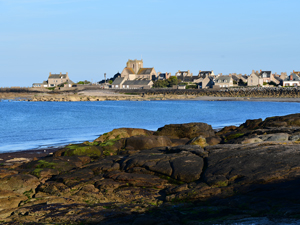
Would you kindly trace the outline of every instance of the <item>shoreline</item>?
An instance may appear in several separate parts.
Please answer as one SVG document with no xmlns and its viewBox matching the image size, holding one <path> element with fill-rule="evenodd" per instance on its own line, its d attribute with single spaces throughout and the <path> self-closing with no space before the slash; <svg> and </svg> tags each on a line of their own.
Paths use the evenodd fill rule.
<svg viewBox="0 0 300 225">
<path fill-rule="evenodd" d="M 4 164 L 10 163 L 8 164 L 20 163 L 33 160 L 33 159 L 37 159 L 45 157 L 49 155 L 51 155 L 56 151 L 62 148 L 63 147 L 56 147 L 58 148 L 53 147 L 51 148 L 35 149 L 23 150 L 19 150 L 10 152 L 6 152 L 0 153 L 0 164 Z"/>
<path fill-rule="evenodd" d="M 60 99 L 36 99 L 30 100 L 30 98 L 26 99 L 21 98 L 7 99 L 0 99 L 0 101 L 15 101 L 20 102 L 18 101 L 39 102 L 82 102 L 105 101 L 171 101 L 175 100 L 182 101 L 242 101 L 265 102 L 295 102 L 300 103 L 300 98 L 296 98 L 290 97 L 291 98 L 281 97 L 232 97 L 200 96 L 187 95 L 167 96 L 145 96 L 145 97 L 129 95 L 112 95 L 108 96 L 98 95 L 82 95 L 80 100 L 72 98 L 72 96 L 70 100 L 65 100 L 64 98 Z"/>
<path fill-rule="evenodd" d="M 178 90 L 176 89 L 131 89 L 127 90 L 119 89 L 93 89 L 65 91 L 49 92 L 0 92 L 0 101 L 32 101 L 36 102 L 53 101 L 65 102 L 82 101 L 146 101 L 177 100 L 220 101 L 254 101 L 277 102 L 300 102 L 300 89 L 296 88 L 242 88 L 240 89 L 225 89 L 213 90 L 191 89 Z"/>
<path fill-rule="evenodd" d="M 265 102 L 300 102 L 300 98 L 277 98 L 279 97 L 274 98 L 270 98 L 254 97 L 221 97 L 207 96 L 203 96 L 201 97 L 197 97 L 194 99 L 187 99 L 185 100 L 189 100 L 208 101 L 248 101 Z"/>
</svg>

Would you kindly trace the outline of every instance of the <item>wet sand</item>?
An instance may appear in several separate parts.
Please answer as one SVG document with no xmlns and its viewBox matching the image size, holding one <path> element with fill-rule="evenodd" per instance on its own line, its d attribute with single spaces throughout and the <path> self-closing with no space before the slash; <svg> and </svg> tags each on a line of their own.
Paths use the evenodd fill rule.
<svg viewBox="0 0 300 225">
<path fill-rule="evenodd" d="M 45 149 L 39 149 L 27 150 L 21 151 L 23 150 L 18 151 L 14 151 L 10 152 L 0 153 L 0 164 L 3 163 L 10 162 L 14 163 L 19 162 L 30 161 L 34 159 L 38 159 L 52 154 L 60 148 L 47 148 Z"/>
</svg>

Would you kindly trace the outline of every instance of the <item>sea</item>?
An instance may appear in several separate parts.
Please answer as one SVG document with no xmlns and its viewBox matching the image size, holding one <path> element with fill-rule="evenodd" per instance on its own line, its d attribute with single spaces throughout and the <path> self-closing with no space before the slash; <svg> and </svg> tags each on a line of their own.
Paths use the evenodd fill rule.
<svg viewBox="0 0 300 225">
<path fill-rule="evenodd" d="M 86 141 L 92 141 L 102 134 L 121 127 L 140 128 L 156 131 L 159 128 L 167 124 L 177 124 L 195 122 L 203 122 L 209 124 L 214 128 L 217 129 L 230 125 L 239 125 L 243 123 L 248 119 L 254 119 L 285 115 L 300 112 L 300 103 L 290 102 L 262 102 L 240 101 L 208 101 L 186 100 L 172 100 L 168 101 L 111 101 L 89 102 L 39 102 L 5 101 L 0 101 L 0 152 L 9 152 L 33 149 L 42 149 L 63 146 L 72 143 L 78 143 Z"/>
</svg>

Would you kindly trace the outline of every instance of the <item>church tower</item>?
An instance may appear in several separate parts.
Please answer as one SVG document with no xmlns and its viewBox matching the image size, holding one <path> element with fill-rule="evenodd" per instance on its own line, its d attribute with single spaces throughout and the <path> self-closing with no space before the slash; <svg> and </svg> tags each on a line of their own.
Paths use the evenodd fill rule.
<svg viewBox="0 0 300 225">
<path fill-rule="evenodd" d="M 131 68 L 134 72 L 136 74 L 138 73 L 139 69 L 143 68 L 143 60 L 138 60 L 134 59 L 136 60 L 128 60 L 127 65 L 126 67 L 129 68 Z"/>
</svg>

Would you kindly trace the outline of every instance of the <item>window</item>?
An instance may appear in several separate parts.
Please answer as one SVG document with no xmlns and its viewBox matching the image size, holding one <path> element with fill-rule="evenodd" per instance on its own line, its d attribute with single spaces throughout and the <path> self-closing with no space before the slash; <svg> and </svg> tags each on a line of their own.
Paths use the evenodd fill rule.
<svg viewBox="0 0 300 225">
<path fill-rule="evenodd" d="M 118 85 L 115 85 L 116 88 L 118 88 Z"/>
</svg>

